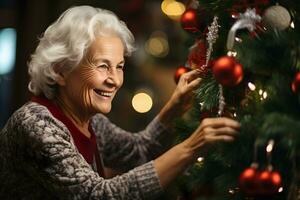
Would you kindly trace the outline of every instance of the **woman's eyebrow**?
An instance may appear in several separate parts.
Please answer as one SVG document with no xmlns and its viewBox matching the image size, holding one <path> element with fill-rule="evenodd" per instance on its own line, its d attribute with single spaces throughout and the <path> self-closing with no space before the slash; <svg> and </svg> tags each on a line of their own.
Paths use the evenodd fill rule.
<svg viewBox="0 0 300 200">
<path fill-rule="evenodd" d="M 112 64 L 110 60 L 103 58 L 97 58 L 99 59 L 95 59 L 95 63 L 103 62 L 108 64 L 111 65 Z M 118 64 L 124 64 L 125 62 L 125 60 L 121 60 Z"/>
</svg>

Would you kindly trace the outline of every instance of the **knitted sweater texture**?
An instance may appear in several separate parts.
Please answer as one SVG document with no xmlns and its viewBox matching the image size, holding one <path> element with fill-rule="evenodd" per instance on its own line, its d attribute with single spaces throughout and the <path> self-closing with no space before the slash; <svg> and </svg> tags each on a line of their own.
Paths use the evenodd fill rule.
<svg viewBox="0 0 300 200">
<path fill-rule="evenodd" d="M 97 174 L 77 150 L 70 133 L 66 126 L 52 115 L 46 107 L 34 102 L 29 102 L 13 114 L 5 126 L 0 133 L 0 199 L 22 199 L 26 200 L 45 199 L 85 199 L 126 200 L 153 199 L 159 195 L 162 190 L 156 173 L 154 168 L 152 159 L 158 154 L 161 148 L 160 139 L 165 131 L 165 128 L 156 117 L 143 131 L 136 133 L 131 133 L 123 130 L 112 123 L 103 114 L 98 114 L 93 117 L 91 121 L 91 126 L 96 135 L 97 142 L 100 153 L 106 166 L 128 172 L 110 179 L 105 179 Z"/>
</svg>

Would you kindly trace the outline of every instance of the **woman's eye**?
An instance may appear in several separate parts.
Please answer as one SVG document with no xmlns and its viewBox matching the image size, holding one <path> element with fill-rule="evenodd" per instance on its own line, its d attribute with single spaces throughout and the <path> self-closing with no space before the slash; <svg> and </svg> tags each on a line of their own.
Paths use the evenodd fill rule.
<svg viewBox="0 0 300 200">
<path fill-rule="evenodd" d="M 109 68 L 109 66 L 104 64 L 100 65 L 98 65 L 97 68 L 99 69 L 103 69 L 108 70 Z"/>
<path fill-rule="evenodd" d="M 124 70 L 124 66 L 123 65 L 119 65 L 118 67 L 117 65 L 117 69 L 122 70 Z"/>
</svg>

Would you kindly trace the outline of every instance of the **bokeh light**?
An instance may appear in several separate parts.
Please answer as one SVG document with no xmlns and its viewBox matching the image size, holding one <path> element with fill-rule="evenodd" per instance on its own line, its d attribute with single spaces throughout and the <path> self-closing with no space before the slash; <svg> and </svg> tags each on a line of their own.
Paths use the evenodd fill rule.
<svg viewBox="0 0 300 200">
<path fill-rule="evenodd" d="M 184 4 L 180 2 L 178 2 L 174 0 L 164 0 L 163 2 L 162 0 L 161 8 L 163 12 L 164 13 L 170 18 L 174 20 L 179 20 L 182 14 L 184 13 L 185 9 L 186 9 Z"/>
<path fill-rule="evenodd" d="M 169 52 L 169 47 L 168 40 L 166 34 L 160 31 L 156 31 L 151 35 L 149 39 L 145 44 L 145 50 L 150 54 L 156 57 L 165 57 Z"/>
<path fill-rule="evenodd" d="M 135 94 L 133 98 L 132 99 L 132 105 L 135 111 L 141 113 L 145 113 L 151 110 L 153 103 L 151 96 L 149 94 L 142 92 Z"/>
<path fill-rule="evenodd" d="M 16 45 L 16 33 L 15 29 L 11 28 L 7 28 L 0 30 L 0 75 L 3 75 L 8 73 L 12 71 L 13 68 L 15 63 Z"/>
</svg>

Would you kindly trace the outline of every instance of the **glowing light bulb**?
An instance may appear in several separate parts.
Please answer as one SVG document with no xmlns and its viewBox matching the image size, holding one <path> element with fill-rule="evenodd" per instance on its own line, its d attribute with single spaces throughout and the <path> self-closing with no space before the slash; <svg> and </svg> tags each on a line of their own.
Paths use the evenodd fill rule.
<svg viewBox="0 0 300 200">
<path fill-rule="evenodd" d="M 235 37 L 235 41 L 238 42 L 242 42 L 242 39 L 238 37 Z"/>
<path fill-rule="evenodd" d="M 233 51 L 228 51 L 227 54 L 229 56 L 236 57 L 237 56 L 237 52 Z"/>
<path fill-rule="evenodd" d="M 202 157 L 198 157 L 197 160 L 199 162 L 201 162 L 205 159 Z"/>
<path fill-rule="evenodd" d="M 269 154 L 273 149 L 274 145 L 274 140 L 270 140 L 266 148 L 266 150 Z"/>
<path fill-rule="evenodd" d="M 292 21 L 290 25 L 290 27 L 294 29 L 295 27 L 295 25 L 293 21 Z"/>
<path fill-rule="evenodd" d="M 257 88 L 256 87 L 253 83 L 249 82 L 248 81 L 248 86 L 251 91 L 253 91 Z"/>
<path fill-rule="evenodd" d="M 263 94 L 262 94 L 264 99 L 268 98 L 266 97 L 268 96 L 266 91 L 264 91 Z"/>
</svg>

